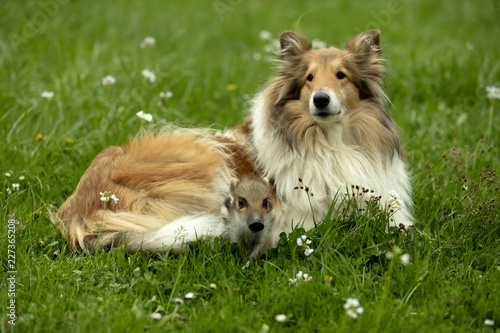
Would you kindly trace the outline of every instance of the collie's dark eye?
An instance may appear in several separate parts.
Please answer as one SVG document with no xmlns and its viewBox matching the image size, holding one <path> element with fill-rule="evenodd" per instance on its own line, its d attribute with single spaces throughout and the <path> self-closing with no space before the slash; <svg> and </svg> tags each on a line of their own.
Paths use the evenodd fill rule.
<svg viewBox="0 0 500 333">
<path fill-rule="evenodd" d="M 346 76 L 343 72 L 339 71 L 339 73 L 338 71 L 336 75 L 337 79 L 338 79 L 340 80 L 345 78 Z"/>
<path fill-rule="evenodd" d="M 310 73 L 307 77 L 307 81 L 312 81 L 313 79 L 313 75 L 311 74 Z"/>
<path fill-rule="evenodd" d="M 240 209 L 242 209 L 246 207 L 247 206 L 247 202 L 246 199 L 242 198 L 239 198 L 237 202 L 239 210 Z"/>
<path fill-rule="evenodd" d="M 270 200 L 268 199 L 264 199 L 262 205 L 263 208 L 266 209 L 272 209 L 272 205 Z"/>
</svg>

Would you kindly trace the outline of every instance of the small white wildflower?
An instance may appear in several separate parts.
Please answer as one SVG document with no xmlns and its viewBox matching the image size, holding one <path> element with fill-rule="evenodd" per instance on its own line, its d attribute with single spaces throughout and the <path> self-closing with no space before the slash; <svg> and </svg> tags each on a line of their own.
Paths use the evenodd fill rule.
<svg viewBox="0 0 500 333">
<path fill-rule="evenodd" d="M 11 174 L 8 172 L 6 172 L 5 175 L 7 177 L 11 177 Z"/>
<path fill-rule="evenodd" d="M 300 271 L 296 274 L 296 277 L 297 279 L 301 279 L 303 277 L 303 273 L 304 272 Z"/>
<path fill-rule="evenodd" d="M 141 48 L 145 48 L 149 46 L 155 46 L 156 40 L 154 37 L 147 37 L 141 42 L 140 46 Z"/>
<path fill-rule="evenodd" d="M 41 97 L 47 99 L 47 100 L 51 100 L 54 96 L 54 92 L 50 91 L 44 91 L 41 93 Z"/>
<path fill-rule="evenodd" d="M 264 47 L 264 51 L 269 52 L 267 53 L 272 53 L 274 50 L 273 46 L 270 44 L 266 44 Z"/>
<path fill-rule="evenodd" d="M 404 203 L 400 198 L 399 194 L 395 191 L 393 190 L 388 191 L 388 193 L 390 196 L 390 200 L 389 198 L 388 203 L 390 209 L 399 210 L 401 210 L 404 205 Z"/>
<path fill-rule="evenodd" d="M 174 233 L 175 237 L 176 240 L 181 239 L 183 239 L 187 234 L 187 229 L 184 228 L 184 226 L 180 226 Z"/>
<path fill-rule="evenodd" d="M 307 248 L 304 253 L 307 257 L 308 256 L 311 255 L 314 251 L 314 249 Z"/>
<path fill-rule="evenodd" d="M 307 236 L 305 235 L 303 235 L 301 236 L 302 240 L 306 241 L 307 240 Z"/>
<path fill-rule="evenodd" d="M 6 188 L 6 190 L 7 194 L 11 194 L 12 192 L 10 188 Z"/>
<path fill-rule="evenodd" d="M 257 61 L 261 60 L 262 58 L 262 57 L 261 53 L 257 52 L 254 52 L 253 55 L 253 59 Z"/>
<path fill-rule="evenodd" d="M 12 185 L 12 189 L 16 191 L 19 190 L 20 186 L 20 184 L 18 183 L 13 183 Z"/>
<path fill-rule="evenodd" d="M 159 320 L 163 317 L 162 316 L 160 313 L 156 312 L 151 314 L 151 318 L 154 320 Z"/>
<path fill-rule="evenodd" d="M 309 245 L 313 242 L 309 239 L 307 239 L 306 242 L 307 245 Z"/>
<path fill-rule="evenodd" d="M 110 75 L 105 76 L 102 80 L 102 85 L 104 86 L 111 85 L 116 83 L 116 79 L 112 76 Z"/>
<path fill-rule="evenodd" d="M 114 195 L 116 194 L 112 194 L 110 198 L 116 203 L 114 204 L 118 204 L 119 199 Z"/>
<path fill-rule="evenodd" d="M 301 238 L 298 238 L 297 241 L 297 245 L 299 246 L 303 246 L 303 243 Z"/>
<path fill-rule="evenodd" d="M 173 95 L 174 94 L 170 91 L 166 91 L 168 92 L 160 92 L 159 95 L 161 98 L 168 99 L 172 97 Z"/>
<path fill-rule="evenodd" d="M 194 297 L 194 293 L 192 292 L 188 292 L 185 296 L 186 299 L 193 299 Z"/>
<path fill-rule="evenodd" d="M 488 94 L 488 98 L 491 99 L 500 99 L 500 88 L 498 87 L 492 86 L 485 87 Z"/>
<path fill-rule="evenodd" d="M 286 321 L 287 320 L 287 316 L 284 314 L 279 314 L 275 316 L 276 321 L 282 323 Z"/>
<path fill-rule="evenodd" d="M 101 197 L 100 200 L 104 202 L 109 202 L 110 198 L 110 192 L 108 191 L 104 191 L 106 192 L 100 192 Z"/>
<path fill-rule="evenodd" d="M 211 283 L 210 286 L 210 288 L 214 290 L 218 288 L 217 287 L 215 283 Z"/>
<path fill-rule="evenodd" d="M 386 253 L 386 257 L 389 261 L 390 260 L 393 258 L 393 253 L 389 251 L 389 252 Z"/>
<path fill-rule="evenodd" d="M 403 265 L 405 265 L 409 264 L 410 260 L 410 255 L 406 253 L 401 256 L 400 260 Z"/>
<path fill-rule="evenodd" d="M 156 77 L 154 73 L 148 69 L 144 69 L 142 72 L 142 76 L 149 80 L 150 83 L 154 83 L 156 81 Z"/>
<path fill-rule="evenodd" d="M 312 42 L 312 47 L 315 49 L 326 48 L 327 46 L 326 42 L 322 41 L 318 39 L 313 39 Z"/>
<path fill-rule="evenodd" d="M 496 323 L 494 321 L 490 319 L 487 319 L 484 321 L 484 325 L 488 326 L 492 326 Z"/>
<path fill-rule="evenodd" d="M 149 122 L 151 122 L 153 118 L 151 114 L 147 113 L 144 113 L 144 111 L 140 111 L 135 114 L 141 119 L 145 120 Z"/>
<path fill-rule="evenodd" d="M 359 300 L 358 300 L 354 298 L 347 298 L 345 305 L 344 303 L 344 308 L 349 316 L 354 319 L 357 319 L 359 315 L 363 314 L 364 310 L 364 308 L 360 306 Z"/>
<path fill-rule="evenodd" d="M 20 176 L 19 179 L 20 180 L 22 181 L 25 180 L 25 176 Z"/>
<path fill-rule="evenodd" d="M 185 301 L 181 298 L 175 298 L 172 300 L 174 303 L 183 304 L 184 302 Z"/>
<path fill-rule="evenodd" d="M 259 33 L 259 38 L 265 40 L 270 40 L 272 37 L 272 35 L 269 31 L 263 30 Z"/>
<path fill-rule="evenodd" d="M 297 281 L 297 279 L 291 279 L 291 278 L 288 280 L 290 285 L 295 284 Z"/>
</svg>

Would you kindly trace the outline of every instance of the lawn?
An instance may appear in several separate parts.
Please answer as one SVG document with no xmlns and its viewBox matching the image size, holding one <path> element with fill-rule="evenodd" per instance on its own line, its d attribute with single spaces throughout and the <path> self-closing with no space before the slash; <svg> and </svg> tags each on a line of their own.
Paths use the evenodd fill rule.
<svg viewBox="0 0 500 333">
<path fill-rule="evenodd" d="M 267 1 L 233 0 L 161 1 L 5 0 L 0 6 L 0 144 L 1 285 L 1 332 L 122 332 L 126 331 L 247 332 L 496 332 L 500 331 L 500 185 L 497 176 L 500 163 L 500 100 L 487 97 L 486 86 L 500 86 L 500 5 L 496 0 L 466 1 L 397 0 L 379 1 Z M 416 227 L 405 230 L 391 228 L 386 233 L 383 219 L 368 213 L 345 219 L 334 217 L 306 233 L 316 251 L 308 257 L 296 241 L 305 231 L 297 229 L 259 260 L 247 262 L 236 245 L 217 239 L 213 245 L 201 242 L 191 245 L 190 251 L 176 257 L 170 254 L 152 256 L 142 252 L 128 256 L 122 249 L 89 257 L 72 251 L 48 218 L 48 207 L 63 204 L 96 154 L 108 145 L 122 145 L 148 123 L 135 115 L 141 110 L 152 115 L 155 127 L 173 123 L 183 126 L 223 128 L 240 123 L 245 115 L 248 101 L 273 72 L 275 54 L 259 35 L 265 29 L 276 39 L 282 31 L 298 29 L 306 36 L 340 48 L 363 29 L 380 29 L 388 74 L 385 88 L 391 100 L 390 111 L 401 132 L 414 191 Z M 343 307 L 350 298 L 359 300 L 358 317 L 353 319 Z M 313 278 L 291 282 L 300 271 Z M 141 45 L 147 36 L 155 37 L 156 45 Z M 110 75 L 116 83 L 103 85 L 103 78 Z M 155 75 L 155 81 L 143 75 L 145 68 Z"/>
</svg>

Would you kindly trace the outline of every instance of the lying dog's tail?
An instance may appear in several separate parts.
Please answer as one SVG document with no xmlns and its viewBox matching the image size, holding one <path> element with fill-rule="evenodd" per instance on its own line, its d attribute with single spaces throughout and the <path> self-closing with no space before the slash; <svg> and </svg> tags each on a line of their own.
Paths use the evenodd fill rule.
<svg viewBox="0 0 500 333">
<path fill-rule="evenodd" d="M 176 254 L 184 250 L 185 244 L 194 242 L 200 239 L 212 239 L 219 236 L 227 236 L 228 223 L 225 218 L 207 213 L 202 213 L 181 217 L 167 224 L 161 218 L 147 215 L 148 225 L 163 225 L 154 229 L 138 228 L 137 219 L 145 218 L 144 215 L 122 212 L 109 214 L 106 219 L 107 230 L 99 230 L 85 233 L 85 220 L 80 223 L 72 223 L 73 230 L 65 230 L 62 222 L 54 213 L 50 214 L 53 223 L 63 228 L 62 232 L 68 236 L 72 234 L 78 237 L 69 237 L 71 248 L 81 250 L 85 252 L 94 253 L 102 251 L 108 251 L 114 248 L 124 246 L 130 254 L 142 249 L 147 252 L 163 252 L 172 251 Z M 120 219 L 121 228 L 117 231 L 109 230 L 113 223 L 113 219 Z M 130 221 L 130 229 L 122 229 L 127 220 L 134 220 L 135 224 Z M 77 227 L 81 225 L 81 230 Z"/>
</svg>

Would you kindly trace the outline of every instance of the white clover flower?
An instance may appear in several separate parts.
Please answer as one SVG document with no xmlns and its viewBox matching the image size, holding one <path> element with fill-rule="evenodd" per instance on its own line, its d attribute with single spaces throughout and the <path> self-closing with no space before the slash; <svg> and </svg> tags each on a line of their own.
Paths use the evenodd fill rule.
<svg viewBox="0 0 500 333">
<path fill-rule="evenodd" d="M 11 177 L 11 174 L 8 172 L 6 172 L 5 175 L 7 177 Z"/>
<path fill-rule="evenodd" d="M 149 80 L 150 83 L 154 83 L 156 81 L 156 77 L 154 73 L 148 69 L 144 69 L 142 72 L 142 76 Z"/>
<path fill-rule="evenodd" d="M 156 312 L 151 314 L 151 318 L 154 320 L 159 320 L 163 317 L 162 316 L 160 313 Z"/>
<path fill-rule="evenodd" d="M 263 30 L 259 33 L 259 38 L 265 40 L 270 40 L 272 37 L 272 35 L 269 31 Z"/>
<path fill-rule="evenodd" d="M 155 46 L 156 40 L 154 37 L 147 37 L 141 42 L 140 47 L 142 48 L 151 47 Z"/>
<path fill-rule="evenodd" d="M 51 100 L 54 96 L 54 92 L 50 91 L 44 91 L 41 93 L 41 97 L 47 99 L 47 100 Z"/>
<path fill-rule="evenodd" d="M 492 86 L 485 87 L 488 94 L 488 98 L 491 99 L 500 99 L 500 88 L 498 87 Z"/>
<path fill-rule="evenodd" d="M 364 310 L 364 308 L 360 306 L 359 300 L 354 298 L 347 298 L 345 305 L 344 303 L 344 308 L 349 316 L 354 319 L 357 319 L 359 315 L 363 314 Z"/>
<path fill-rule="evenodd" d="M 13 183 L 12 185 L 12 189 L 16 191 L 19 190 L 20 186 L 20 184 L 18 183 Z"/>
<path fill-rule="evenodd" d="M 308 256 L 311 255 L 314 251 L 314 249 L 307 248 L 304 253 L 307 257 Z"/>
<path fill-rule="evenodd" d="M 19 176 L 19 180 L 23 181 L 24 179 L 25 181 L 25 176 Z"/>
<path fill-rule="evenodd" d="M 119 199 L 114 195 L 116 194 L 112 194 L 110 198 L 116 203 L 114 204 L 118 204 Z"/>
<path fill-rule="evenodd" d="M 188 292 L 185 296 L 186 299 L 193 299 L 194 297 L 194 293 L 192 292 Z"/>
<path fill-rule="evenodd" d="M 153 118 L 151 114 L 147 113 L 147 115 L 144 111 L 140 111 L 135 114 L 141 119 L 145 120 L 149 122 L 151 122 Z"/>
<path fill-rule="evenodd" d="M 312 47 L 315 49 L 326 48 L 327 46 L 326 42 L 322 41 L 318 39 L 313 39 L 312 42 Z"/>
<path fill-rule="evenodd" d="M 410 255 L 406 253 L 404 254 L 400 257 L 401 264 L 405 265 L 409 264 L 410 260 Z"/>
<path fill-rule="evenodd" d="M 484 325 L 488 326 L 492 326 L 496 323 L 494 321 L 490 319 L 487 319 L 484 321 Z"/>
<path fill-rule="evenodd" d="M 286 321 L 287 320 L 287 316 L 284 314 L 279 314 L 275 316 L 276 321 L 282 323 Z"/>
<path fill-rule="evenodd" d="M 110 75 L 105 76 L 102 80 L 102 85 L 104 86 L 111 85 L 116 83 L 116 79 L 112 76 Z"/>
</svg>

